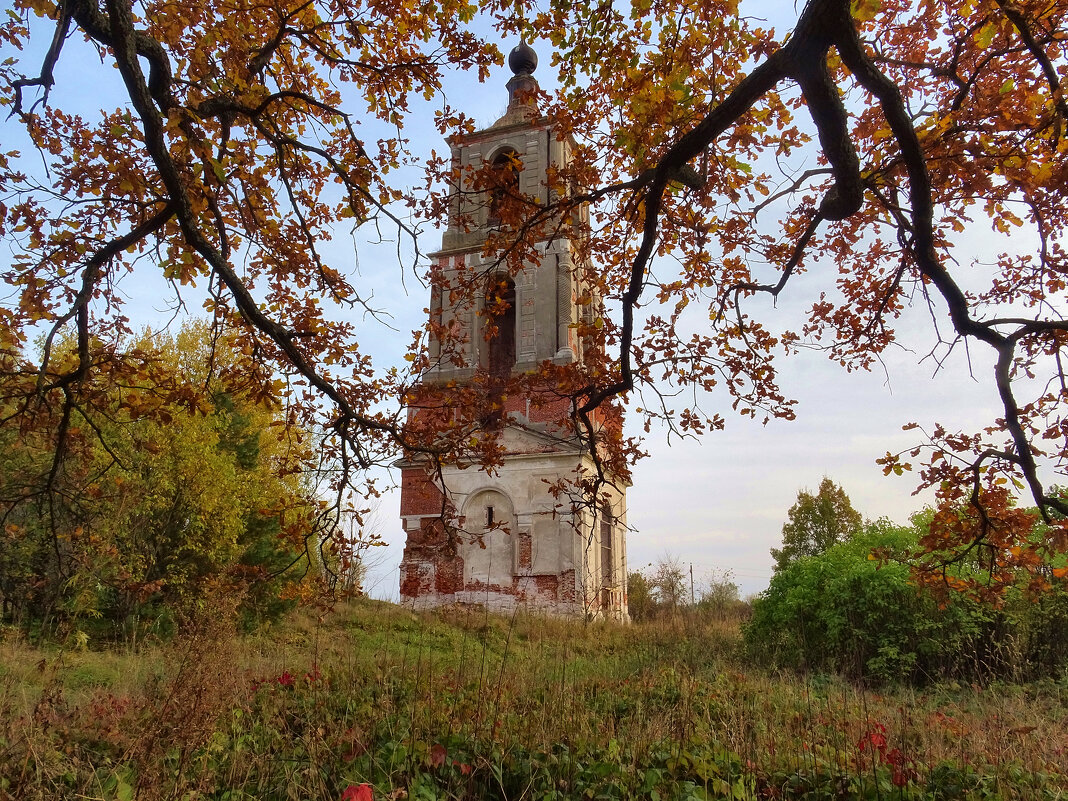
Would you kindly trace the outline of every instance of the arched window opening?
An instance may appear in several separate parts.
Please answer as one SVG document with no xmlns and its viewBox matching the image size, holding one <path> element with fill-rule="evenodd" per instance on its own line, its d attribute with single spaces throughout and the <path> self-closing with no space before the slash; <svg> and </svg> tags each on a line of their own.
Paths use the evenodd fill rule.
<svg viewBox="0 0 1068 801">
<path fill-rule="evenodd" d="M 613 526 L 613 519 L 610 506 L 605 505 L 602 509 L 600 528 L 600 543 L 602 580 L 605 587 L 614 586 L 614 571 Z"/>
<path fill-rule="evenodd" d="M 492 277 L 486 292 L 486 313 L 485 317 L 487 329 L 486 343 L 488 355 L 487 364 L 490 375 L 495 378 L 508 378 L 516 362 L 516 292 L 514 282 L 508 277 Z"/>
<path fill-rule="evenodd" d="M 502 206 L 506 203 L 506 198 L 518 196 L 519 188 L 519 175 L 522 165 L 515 151 L 511 150 L 505 150 L 498 154 L 491 163 L 488 215 L 488 224 L 492 226 L 500 226 Z"/>
</svg>

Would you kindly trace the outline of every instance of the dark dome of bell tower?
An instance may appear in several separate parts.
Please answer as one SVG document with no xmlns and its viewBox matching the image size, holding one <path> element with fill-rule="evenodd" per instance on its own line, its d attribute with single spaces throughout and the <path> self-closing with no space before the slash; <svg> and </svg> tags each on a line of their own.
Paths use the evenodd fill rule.
<svg viewBox="0 0 1068 801">
<path fill-rule="evenodd" d="M 536 68 L 538 63 L 537 53 L 527 44 L 524 39 L 510 53 L 508 59 L 508 65 L 514 75 L 518 76 L 523 75 L 531 75 Z"/>
</svg>

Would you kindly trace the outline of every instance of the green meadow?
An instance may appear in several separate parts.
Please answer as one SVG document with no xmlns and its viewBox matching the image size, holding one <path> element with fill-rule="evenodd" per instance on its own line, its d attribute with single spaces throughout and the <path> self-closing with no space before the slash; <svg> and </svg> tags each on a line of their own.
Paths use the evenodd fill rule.
<svg viewBox="0 0 1068 801">
<path fill-rule="evenodd" d="M 828 675 L 775 674 L 764 670 L 752 653 L 743 657 L 737 615 L 684 617 L 628 626 L 489 614 L 475 607 L 416 613 L 385 603 L 361 599 L 320 615 L 304 610 L 255 635 L 236 635 L 224 608 L 207 611 L 168 642 L 98 651 L 85 647 L 33 647 L 15 630 L 6 630 L 0 651 L 0 799 L 332 799 L 764 799 L 1068 799 L 1068 680 L 982 686 L 943 683 L 923 689 L 867 689 Z"/>
</svg>

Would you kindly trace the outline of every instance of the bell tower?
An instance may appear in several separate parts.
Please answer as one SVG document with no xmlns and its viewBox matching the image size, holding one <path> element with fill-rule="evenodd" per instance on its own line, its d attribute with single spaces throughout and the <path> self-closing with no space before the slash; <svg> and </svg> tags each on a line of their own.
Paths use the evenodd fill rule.
<svg viewBox="0 0 1068 801">
<path fill-rule="evenodd" d="M 561 486 L 580 487 L 582 477 L 596 475 L 594 462 L 571 417 L 572 400 L 555 377 L 580 367 L 598 343 L 590 336 L 594 299 L 589 277 L 592 269 L 567 219 L 545 213 L 561 193 L 559 172 L 569 164 L 574 140 L 557 134 L 537 107 L 536 54 L 524 41 L 509 54 L 508 106 L 503 116 L 486 129 L 452 137 L 448 226 L 439 251 L 431 255 L 430 364 L 409 400 L 409 428 L 456 424 L 475 389 L 488 405 L 473 425 L 472 442 L 486 435 L 495 445 L 492 469 L 473 460 L 435 470 L 415 453 L 401 459 L 401 517 L 407 539 L 399 577 L 402 602 L 422 607 L 466 602 L 505 612 L 521 606 L 553 613 L 626 619 L 626 485 L 615 480 L 598 490 L 596 500 L 559 492 Z M 622 418 L 601 413 L 596 424 L 620 427 Z M 512 246 L 532 218 L 542 225 L 526 229 L 524 249 Z M 581 207 L 567 214 L 586 215 Z"/>
</svg>

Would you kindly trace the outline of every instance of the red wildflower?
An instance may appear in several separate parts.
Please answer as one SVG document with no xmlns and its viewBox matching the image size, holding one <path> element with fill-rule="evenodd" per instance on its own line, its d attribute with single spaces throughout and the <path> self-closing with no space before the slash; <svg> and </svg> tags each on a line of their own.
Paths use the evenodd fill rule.
<svg viewBox="0 0 1068 801">
<path fill-rule="evenodd" d="M 277 677 L 277 682 L 281 685 L 287 687 L 292 687 L 294 684 L 294 678 L 287 669 L 282 674 Z"/>
</svg>

